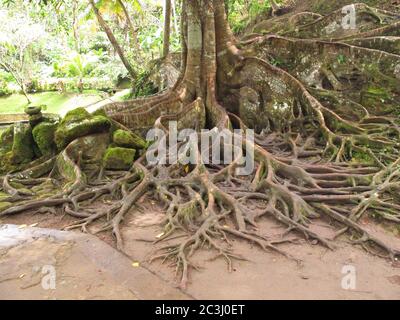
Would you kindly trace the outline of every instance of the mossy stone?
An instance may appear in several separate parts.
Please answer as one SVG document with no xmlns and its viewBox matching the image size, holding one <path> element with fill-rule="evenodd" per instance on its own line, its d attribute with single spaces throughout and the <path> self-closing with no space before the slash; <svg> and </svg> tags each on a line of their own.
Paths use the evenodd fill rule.
<svg viewBox="0 0 400 320">
<path fill-rule="evenodd" d="M 31 126 L 29 124 L 21 123 L 17 123 L 14 127 L 14 135 L 12 149 L 11 162 L 14 164 L 21 164 L 30 162 L 34 157 L 34 153 L 33 146 L 34 142 L 33 139 Z"/>
<path fill-rule="evenodd" d="M 83 120 L 88 119 L 92 116 L 91 115 L 85 108 L 81 107 L 79 107 L 68 112 L 64 117 L 61 122 L 61 125 L 65 125 L 71 123 L 78 122 Z"/>
<path fill-rule="evenodd" d="M 92 116 L 101 116 L 108 117 L 104 109 L 100 108 L 91 113 Z"/>
<path fill-rule="evenodd" d="M 104 116 L 98 115 L 94 116 L 89 113 L 83 108 L 78 108 L 71 111 L 64 117 L 57 129 L 55 133 L 55 142 L 57 146 L 60 150 L 67 146 L 71 142 L 76 139 L 87 135 L 109 131 L 111 124 L 110 120 Z"/>
<path fill-rule="evenodd" d="M 29 115 L 29 122 L 32 128 L 33 128 L 43 120 L 43 115 L 41 111 L 43 109 L 39 106 L 30 106 L 26 108 L 25 109 L 25 113 Z"/>
<path fill-rule="evenodd" d="M 114 132 L 113 137 L 113 141 L 117 146 L 130 148 L 139 149 L 143 149 L 147 148 L 147 143 L 144 139 L 137 135 L 131 132 L 119 129 Z"/>
<path fill-rule="evenodd" d="M 14 125 L 11 125 L 1 133 L 0 138 L 0 147 L 1 151 L 6 152 L 11 151 L 11 150 L 13 144 L 14 134 Z"/>
<path fill-rule="evenodd" d="M 126 170 L 130 169 L 134 161 L 136 150 L 127 148 L 115 147 L 109 147 L 106 151 L 103 158 L 103 164 L 106 169 L 115 170 Z"/>
<path fill-rule="evenodd" d="M 32 132 L 34 141 L 35 141 L 39 149 L 41 154 L 45 156 L 53 154 L 56 150 L 56 146 L 54 140 L 55 136 L 55 132 L 57 128 L 57 124 L 48 122 L 41 122 L 34 128 Z"/>
</svg>

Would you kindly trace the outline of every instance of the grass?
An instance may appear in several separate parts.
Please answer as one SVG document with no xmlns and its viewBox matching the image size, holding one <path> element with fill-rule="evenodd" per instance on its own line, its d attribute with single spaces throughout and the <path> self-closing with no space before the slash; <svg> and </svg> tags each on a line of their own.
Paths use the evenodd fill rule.
<svg viewBox="0 0 400 320">
<path fill-rule="evenodd" d="M 94 90 L 88 90 L 81 94 L 72 92 L 63 94 L 56 92 L 48 92 L 29 94 L 30 99 L 32 100 L 32 104 L 37 105 L 47 105 L 45 112 L 54 113 L 62 113 L 63 110 L 68 110 L 94 103 L 103 99 L 99 92 Z M 24 109 L 27 105 L 27 99 L 21 94 L 13 94 L 6 97 L 0 97 L 0 113 L 4 114 L 7 113 L 23 113 Z"/>
</svg>

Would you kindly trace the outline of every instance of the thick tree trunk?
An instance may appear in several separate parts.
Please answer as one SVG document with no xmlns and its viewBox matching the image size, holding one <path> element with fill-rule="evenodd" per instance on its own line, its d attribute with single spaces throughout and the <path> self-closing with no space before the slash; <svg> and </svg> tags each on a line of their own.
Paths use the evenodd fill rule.
<svg viewBox="0 0 400 320">
<path fill-rule="evenodd" d="M 133 80 L 137 79 L 137 75 L 133 68 L 127 59 L 125 55 L 123 50 L 119 44 L 112 31 L 103 18 L 99 11 L 94 2 L 94 0 L 89 0 L 90 3 L 94 12 L 99 23 L 103 29 L 112 45 L 116 51 L 132 79 Z"/>
</svg>

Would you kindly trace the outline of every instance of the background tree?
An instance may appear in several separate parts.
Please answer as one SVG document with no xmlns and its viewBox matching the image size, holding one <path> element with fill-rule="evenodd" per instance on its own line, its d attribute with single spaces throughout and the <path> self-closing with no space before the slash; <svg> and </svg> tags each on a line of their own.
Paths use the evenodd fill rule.
<svg viewBox="0 0 400 320">
<path fill-rule="evenodd" d="M 163 57 L 165 58 L 169 56 L 170 44 L 171 21 L 171 0 L 165 0 L 164 19 L 164 27 L 163 48 Z"/>
<path fill-rule="evenodd" d="M 28 56 L 32 53 L 33 45 L 41 40 L 45 35 L 43 28 L 39 25 L 30 20 L 28 16 L 20 14 L 9 15 L 5 12 L 0 12 L 2 23 L 0 27 L 0 65 L 3 69 L 11 74 L 20 87 L 29 104 L 31 102 L 27 93 L 26 87 L 30 77 L 30 67 L 29 62 L 32 57 Z"/>
<path fill-rule="evenodd" d="M 132 79 L 133 80 L 137 78 L 137 75 L 133 67 L 127 59 L 123 50 L 119 44 L 113 33 L 113 32 L 106 22 L 103 18 L 101 14 L 94 1 L 95 0 L 89 0 L 89 2 L 98 21 L 111 43 L 117 53 Z"/>
</svg>

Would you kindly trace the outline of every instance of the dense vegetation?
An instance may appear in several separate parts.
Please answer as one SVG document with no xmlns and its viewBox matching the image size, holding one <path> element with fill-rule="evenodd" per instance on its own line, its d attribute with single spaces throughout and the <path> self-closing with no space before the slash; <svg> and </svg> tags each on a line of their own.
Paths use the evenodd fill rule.
<svg viewBox="0 0 400 320">
<path fill-rule="evenodd" d="M 86 0 L 61 1 L 51 1 L 44 3 L 40 1 L 14 0 L 1 0 L 0 5 L 0 18 L 2 22 L 0 28 L 0 96 L 26 91 L 28 93 L 47 91 L 71 92 L 92 89 L 107 91 L 117 88 L 125 88 L 146 85 L 136 92 L 141 95 L 155 92 L 157 83 L 152 83 L 146 77 L 153 62 L 162 57 L 164 16 L 164 2 L 160 0 L 96 1 L 94 3 L 105 23 L 111 31 L 122 51 L 132 72 L 127 69 L 106 34 L 93 9 Z M 242 30 L 249 21 L 270 7 L 269 1 L 255 1 L 233 0 L 231 3 L 230 20 L 235 31 Z M 172 1 L 172 24 L 170 39 L 171 52 L 180 52 L 180 1 Z M 143 83 L 144 77 L 147 82 Z"/>
</svg>

